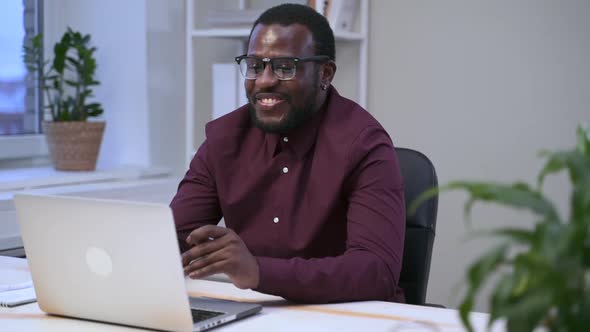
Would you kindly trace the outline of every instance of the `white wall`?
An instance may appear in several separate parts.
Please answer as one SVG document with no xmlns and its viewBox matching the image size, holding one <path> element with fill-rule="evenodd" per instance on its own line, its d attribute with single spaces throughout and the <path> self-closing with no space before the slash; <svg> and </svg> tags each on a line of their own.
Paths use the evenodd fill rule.
<svg viewBox="0 0 590 332">
<path fill-rule="evenodd" d="M 83 0 L 45 0 L 45 13 L 46 45 L 52 45 L 63 33 L 66 26 L 92 35 L 92 43 L 99 49 L 95 53 L 98 65 L 97 78 L 102 84 L 94 89 L 96 100 L 102 103 L 105 110 L 103 118 L 107 122 L 107 126 L 98 162 L 98 167 L 129 165 L 149 166 L 150 162 L 148 101 L 147 96 L 147 81 L 146 2 L 142 0 Z"/>
<path fill-rule="evenodd" d="M 183 174 L 189 166 L 184 163 L 185 153 L 185 74 L 185 0 L 148 0 L 147 5 L 147 64 L 148 104 L 150 123 L 149 130 L 150 134 L 148 142 L 150 147 L 152 164 L 169 168 L 175 174 Z"/>
<path fill-rule="evenodd" d="M 554 149 L 573 146 L 575 142 L 575 125 L 580 122 L 590 123 L 590 39 L 586 36 L 590 28 L 590 2 L 582 0 L 519 0 L 474 1 L 468 0 L 400 0 L 396 1 L 374 0 L 371 4 L 369 92 L 369 109 L 389 131 L 396 145 L 420 149 L 434 161 L 441 184 L 454 179 L 484 179 L 500 181 L 526 180 L 533 181 L 543 162 L 535 154 L 542 148 Z M 488 240 L 465 241 L 467 230 L 463 221 L 462 208 L 465 196 L 461 194 L 442 194 L 439 205 L 439 214 L 428 294 L 428 301 L 453 306 L 459 302 L 455 286 L 459 284 L 469 263 L 493 243 Z M 474 228 L 528 224 L 531 216 L 483 206 L 474 211 Z M 565 177 L 561 176 L 546 185 L 547 191 L 563 211 L 567 210 L 567 187 Z M 487 305 L 479 301 L 477 308 L 486 311 Z"/>
</svg>

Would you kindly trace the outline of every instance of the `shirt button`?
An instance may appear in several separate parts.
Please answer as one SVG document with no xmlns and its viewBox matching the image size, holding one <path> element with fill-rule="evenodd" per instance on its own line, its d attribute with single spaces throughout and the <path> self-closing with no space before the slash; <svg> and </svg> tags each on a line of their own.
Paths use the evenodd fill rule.
<svg viewBox="0 0 590 332">
<path fill-rule="evenodd" d="M 279 218 L 278 217 L 274 217 L 273 221 L 274 223 L 278 223 L 279 222 Z"/>
<path fill-rule="evenodd" d="M 283 137 L 283 141 L 286 142 L 288 142 L 289 141 L 288 137 Z"/>
<path fill-rule="evenodd" d="M 282 172 L 286 174 L 287 172 L 288 174 L 288 170 L 289 171 L 287 167 L 284 167 L 282 170 Z"/>
</svg>

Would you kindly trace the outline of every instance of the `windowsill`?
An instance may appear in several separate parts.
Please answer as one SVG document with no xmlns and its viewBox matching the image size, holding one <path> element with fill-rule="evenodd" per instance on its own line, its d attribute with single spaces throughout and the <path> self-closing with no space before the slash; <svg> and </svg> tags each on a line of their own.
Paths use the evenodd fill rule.
<svg viewBox="0 0 590 332">
<path fill-rule="evenodd" d="M 131 181 L 142 179 L 161 178 L 169 175 L 169 170 L 162 168 L 145 168 L 134 166 L 126 166 L 110 169 L 98 169 L 94 171 L 82 172 L 73 172 L 57 171 L 50 167 L 23 168 L 4 170 L 0 170 L 0 211 L 2 205 L 1 201 L 12 200 L 14 192 L 26 190 L 31 190 L 55 187 L 84 185 L 93 184 Z"/>
<path fill-rule="evenodd" d="M 29 135 L 22 135 L 0 136 L 0 150 L 2 153 L 0 156 L 0 160 L 8 158 L 14 159 L 44 156 L 48 156 L 48 150 L 44 135 L 40 134 L 33 134 Z"/>
</svg>

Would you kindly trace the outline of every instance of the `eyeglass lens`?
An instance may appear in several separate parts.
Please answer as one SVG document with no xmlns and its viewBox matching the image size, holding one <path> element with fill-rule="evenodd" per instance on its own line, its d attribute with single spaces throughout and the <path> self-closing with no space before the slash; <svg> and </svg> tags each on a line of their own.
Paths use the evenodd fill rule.
<svg viewBox="0 0 590 332">
<path fill-rule="evenodd" d="M 274 74 L 277 78 L 282 80 L 291 79 L 295 76 L 296 70 L 296 64 L 293 59 L 285 58 L 273 58 L 268 61 Z M 266 62 L 259 58 L 245 58 L 240 61 L 240 69 L 245 78 L 250 79 L 257 79 L 264 71 Z"/>
</svg>

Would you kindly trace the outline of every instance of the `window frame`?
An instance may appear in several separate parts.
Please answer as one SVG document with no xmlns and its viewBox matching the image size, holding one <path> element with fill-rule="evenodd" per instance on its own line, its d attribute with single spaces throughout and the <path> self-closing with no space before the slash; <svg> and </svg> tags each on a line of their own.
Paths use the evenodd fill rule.
<svg viewBox="0 0 590 332">
<path fill-rule="evenodd" d="M 0 136 L 0 166 L 3 161 L 17 159 L 43 157 L 48 155 L 48 150 L 44 134 L 40 132 L 36 134 L 28 134 L 4 135 Z M 29 2 L 35 5 L 36 11 L 36 18 L 35 23 L 37 32 L 45 33 L 44 20 L 44 8 L 42 0 L 25 0 L 25 3 Z M 43 109 L 43 98 L 40 89 L 37 89 L 35 93 L 36 97 L 38 117 L 38 130 L 40 131 L 40 124 L 45 115 Z"/>
</svg>

